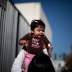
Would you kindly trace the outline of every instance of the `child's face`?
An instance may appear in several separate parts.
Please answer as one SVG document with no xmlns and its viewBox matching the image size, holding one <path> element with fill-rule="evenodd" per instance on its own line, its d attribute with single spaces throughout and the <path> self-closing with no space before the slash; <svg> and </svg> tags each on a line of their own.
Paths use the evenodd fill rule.
<svg viewBox="0 0 72 72">
<path fill-rule="evenodd" d="M 45 33 L 45 31 L 44 27 L 40 26 L 36 27 L 32 32 L 33 32 L 35 36 L 42 37 Z"/>
</svg>

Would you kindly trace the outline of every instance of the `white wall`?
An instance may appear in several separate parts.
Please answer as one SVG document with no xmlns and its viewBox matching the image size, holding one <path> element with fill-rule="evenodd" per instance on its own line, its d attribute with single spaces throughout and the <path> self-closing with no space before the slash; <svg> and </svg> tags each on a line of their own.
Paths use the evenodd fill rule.
<svg viewBox="0 0 72 72">
<path fill-rule="evenodd" d="M 30 27 L 28 23 L 24 20 L 24 18 L 20 16 L 19 21 L 19 40 L 21 38 L 30 31 Z"/>
<path fill-rule="evenodd" d="M 50 25 L 46 16 L 42 8 L 40 10 L 40 17 L 44 23 L 45 23 L 46 27 L 45 31 L 46 35 L 51 42 L 52 40 L 52 31 Z"/>
<path fill-rule="evenodd" d="M 41 7 L 40 3 L 36 2 L 38 3 L 21 3 L 17 4 L 19 3 L 15 4 L 15 5 L 19 10 L 22 14 L 27 20 L 30 24 L 32 20 L 35 19 L 39 19 L 40 17 L 40 5 Z"/>
</svg>

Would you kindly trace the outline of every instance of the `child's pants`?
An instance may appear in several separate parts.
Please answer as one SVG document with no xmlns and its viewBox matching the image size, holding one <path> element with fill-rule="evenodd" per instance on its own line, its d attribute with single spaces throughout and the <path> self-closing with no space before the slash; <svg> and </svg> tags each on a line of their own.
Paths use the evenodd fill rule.
<svg viewBox="0 0 72 72">
<path fill-rule="evenodd" d="M 22 66 L 24 70 L 23 72 L 27 72 L 28 71 L 28 67 L 30 63 L 35 55 L 33 54 L 29 54 L 31 53 L 26 52 L 25 57 L 23 62 L 23 66 Z"/>
</svg>

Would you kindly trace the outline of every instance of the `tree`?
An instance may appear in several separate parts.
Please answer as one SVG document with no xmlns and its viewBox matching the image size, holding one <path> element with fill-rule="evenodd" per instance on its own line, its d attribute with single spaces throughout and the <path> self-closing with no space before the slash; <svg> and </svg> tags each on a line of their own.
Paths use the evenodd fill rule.
<svg viewBox="0 0 72 72">
<path fill-rule="evenodd" d="M 65 65 L 68 69 L 72 69 L 72 53 L 70 53 L 66 59 L 66 64 Z"/>
<path fill-rule="evenodd" d="M 65 66 L 68 70 L 72 70 L 72 44 L 70 47 L 70 52 L 66 58 L 66 62 L 65 60 L 66 63 Z"/>
<path fill-rule="evenodd" d="M 64 53 L 62 54 L 63 60 L 66 60 L 67 55 L 68 54 Z"/>
</svg>

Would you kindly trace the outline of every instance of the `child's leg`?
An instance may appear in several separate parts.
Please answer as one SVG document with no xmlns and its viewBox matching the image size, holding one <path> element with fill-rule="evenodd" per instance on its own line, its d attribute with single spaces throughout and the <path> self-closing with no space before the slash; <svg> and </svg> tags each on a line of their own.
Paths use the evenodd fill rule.
<svg viewBox="0 0 72 72">
<path fill-rule="evenodd" d="M 32 59 L 35 55 L 28 53 L 26 53 L 25 58 L 23 64 L 24 72 L 27 72 L 28 71 L 28 67 L 29 65 L 32 60 Z"/>
</svg>

